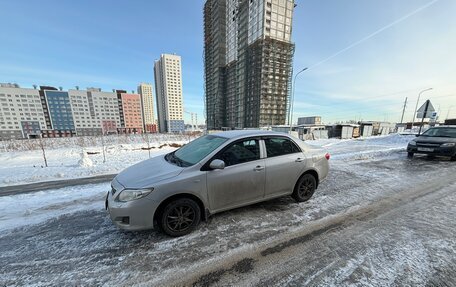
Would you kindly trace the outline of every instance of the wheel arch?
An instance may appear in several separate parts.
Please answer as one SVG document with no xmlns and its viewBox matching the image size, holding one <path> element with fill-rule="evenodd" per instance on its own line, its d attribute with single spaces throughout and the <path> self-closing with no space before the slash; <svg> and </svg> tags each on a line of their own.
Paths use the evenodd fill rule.
<svg viewBox="0 0 456 287">
<path fill-rule="evenodd" d="M 163 200 L 159 205 L 154 214 L 154 222 L 157 222 L 166 205 L 175 200 L 182 198 L 187 198 L 192 200 L 196 202 L 200 208 L 201 218 L 202 220 L 207 221 L 207 219 L 209 215 L 202 200 L 197 196 L 189 193 L 179 193 L 171 196 Z"/>
<path fill-rule="evenodd" d="M 316 180 L 316 188 L 318 188 L 319 184 L 319 175 L 317 171 L 318 170 L 313 169 L 309 169 L 309 170 L 304 171 L 300 176 L 298 179 L 298 181 L 295 183 L 297 184 L 299 180 L 302 177 L 307 174 L 310 174 L 314 176 Z"/>
</svg>

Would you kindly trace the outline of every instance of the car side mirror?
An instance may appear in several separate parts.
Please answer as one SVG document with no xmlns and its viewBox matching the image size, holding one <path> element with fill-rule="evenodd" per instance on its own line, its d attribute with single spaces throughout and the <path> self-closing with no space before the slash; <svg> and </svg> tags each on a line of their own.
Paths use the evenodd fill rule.
<svg viewBox="0 0 456 287">
<path fill-rule="evenodd" d="M 225 163 L 224 161 L 219 159 L 217 159 L 213 160 L 210 164 L 209 167 L 214 170 L 219 169 L 224 169 L 225 167 Z"/>
</svg>

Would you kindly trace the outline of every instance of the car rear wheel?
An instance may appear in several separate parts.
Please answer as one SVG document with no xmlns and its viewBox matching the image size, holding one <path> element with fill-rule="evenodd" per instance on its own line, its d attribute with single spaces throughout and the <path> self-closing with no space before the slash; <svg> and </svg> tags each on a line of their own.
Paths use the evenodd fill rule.
<svg viewBox="0 0 456 287">
<path fill-rule="evenodd" d="M 161 229 L 163 230 L 163 232 L 170 236 L 176 237 L 185 235 L 189 233 L 194 230 L 199 223 L 201 218 L 201 211 L 199 206 L 194 200 L 186 198 L 181 198 L 168 203 L 164 208 L 159 221 Z"/>
<path fill-rule="evenodd" d="M 311 174 L 303 174 L 298 181 L 295 186 L 292 196 L 296 201 L 300 202 L 304 202 L 309 200 L 313 195 L 316 189 L 316 178 Z"/>
<path fill-rule="evenodd" d="M 414 154 L 413 152 L 408 152 L 407 155 L 408 158 L 413 158 Z"/>
</svg>

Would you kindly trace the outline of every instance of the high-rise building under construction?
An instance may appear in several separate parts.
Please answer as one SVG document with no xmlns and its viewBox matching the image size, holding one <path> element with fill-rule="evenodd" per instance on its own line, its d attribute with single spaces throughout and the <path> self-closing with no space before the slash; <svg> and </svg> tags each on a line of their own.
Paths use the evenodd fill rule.
<svg viewBox="0 0 456 287">
<path fill-rule="evenodd" d="M 292 21 L 294 6 L 294 0 L 207 0 L 204 6 L 204 27 L 205 95 L 206 120 L 208 129 L 237 128 L 247 128 L 285 124 L 289 105 L 294 45 L 291 41 Z"/>
</svg>

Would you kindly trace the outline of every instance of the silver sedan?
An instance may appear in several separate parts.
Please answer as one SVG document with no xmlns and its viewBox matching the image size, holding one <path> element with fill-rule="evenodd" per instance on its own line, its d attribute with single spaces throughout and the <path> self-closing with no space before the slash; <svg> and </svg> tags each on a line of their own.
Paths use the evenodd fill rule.
<svg viewBox="0 0 456 287">
<path fill-rule="evenodd" d="M 329 168 L 329 154 L 322 150 L 310 146 L 286 134 L 266 131 L 243 130 L 223 132 L 202 136 L 173 152 L 144 161 L 128 168 L 115 177 L 112 183 L 112 189 L 107 195 L 106 206 L 113 222 L 121 229 L 134 230 L 151 229 L 158 225 L 169 236 L 180 236 L 189 233 L 203 220 L 216 213 L 284 196 L 290 195 L 300 203 L 310 199 L 319 185 L 327 176 Z"/>
</svg>

